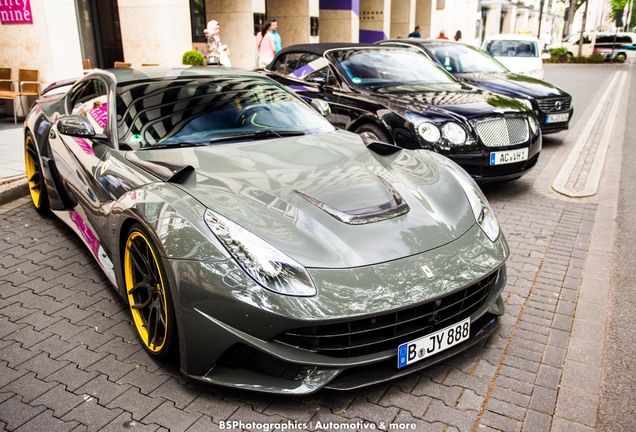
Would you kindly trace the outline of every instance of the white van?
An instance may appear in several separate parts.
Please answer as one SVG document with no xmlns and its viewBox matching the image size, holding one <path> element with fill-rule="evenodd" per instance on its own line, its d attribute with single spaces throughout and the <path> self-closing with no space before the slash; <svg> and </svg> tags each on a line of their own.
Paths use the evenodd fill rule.
<svg viewBox="0 0 636 432">
<path fill-rule="evenodd" d="M 543 65 L 539 40 L 536 36 L 521 34 L 500 34 L 487 37 L 483 43 L 481 49 L 495 58 L 510 70 L 510 71 L 539 79 L 543 79 Z"/>
<path fill-rule="evenodd" d="M 595 53 L 603 54 L 608 59 L 613 54 L 614 61 L 623 62 L 628 58 L 632 58 L 636 57 L 636 33 L 624 32 L 595 32 L 591 33 L 584 33 L 582 48 L 582 56 L 589 56 Z M 569 36 L 561 45 L 568 49 L 568 56 L 578 55 L 580 32 Z"/>
</svg>

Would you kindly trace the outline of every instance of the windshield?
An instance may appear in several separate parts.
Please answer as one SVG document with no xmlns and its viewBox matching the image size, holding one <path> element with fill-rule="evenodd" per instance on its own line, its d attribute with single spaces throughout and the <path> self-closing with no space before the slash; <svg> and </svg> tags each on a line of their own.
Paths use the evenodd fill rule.
<svg viewBox="0 0 636 432">
<path fill-rule="evenodd" d="M 119 140 L 133 148 L 175 145 L 202 144 L 233 141 L 219 138 L 243 136 L 253 139 L 269 137 L 309 134 L 333 131 L 333 127 L 322 116 L 289 92 L 267 79 L 231 76 L 227 77 L 203 77 L 184 79 L 162 80 L 128 83 L 118 86 L 116 98 L 118 132 Z"/>
<path fill-rule="evenodd" d="M 458 44 L 446 44 L 442 45 L 437 45 L 427 46 L 427 48 L 444 67 L 448 71 L 452 73 L 482 73 L 505 72 L 509 71 L 502 64 L 484 52 L 476 48 Z"/>
<path fill-rule="evenodd" d="M 485 43 L 484 50 L 492 56 L 509 57 L 539 57 L 539 52 L 537 42 L 530 40 L 505 40 L 489 40 Z"/>
<path fill-rule="evenodd" d="M 411 51 L 399 49 L 392 50 L 370 49 L 349 50 L 335 51 L 330 54 L 338 66 L 344 73 L 351 85 L 363 88 L 396 87 L 394 86 L 425 84 L 452 84 L 456 82 L 453 77 L 420 54 Z"/>
</svg>

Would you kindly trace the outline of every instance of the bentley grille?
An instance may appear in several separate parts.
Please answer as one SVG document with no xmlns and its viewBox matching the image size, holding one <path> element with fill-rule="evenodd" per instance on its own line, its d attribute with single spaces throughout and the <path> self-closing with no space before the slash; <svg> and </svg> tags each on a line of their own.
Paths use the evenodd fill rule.
<svg viewBox="0 0 636 432">
<path fill-rule="evenodd" d="M 514 116 L 516 117 L 496 117 L 478 120 L 474 121 L 473 124 L 483 144 L 488 147 L 500 147 L 518 144 L 526 142 L 529 138 L 529 125 L 526 117 Z"/>
<path fill-rule="evenodd" d="M 448 326 L 467 317 L 483 306 L 497 280 L 499 272 L 495 272 L 477 283 L 439 299 L 401 311 L 358 320 L 308 327 L 284 333 L 274 338 L 279 342 L 327 356 L 343 358 L 360 356 L 397 348 L 400 344 L 419 338 Z"/>
</svg>

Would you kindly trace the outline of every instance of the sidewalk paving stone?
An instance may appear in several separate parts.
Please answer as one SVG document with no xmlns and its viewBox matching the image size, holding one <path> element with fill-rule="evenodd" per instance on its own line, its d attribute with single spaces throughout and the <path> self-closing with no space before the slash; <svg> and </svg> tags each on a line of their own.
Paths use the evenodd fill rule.
<svg viewBox="0 0 636 432">
<path fill-rule="evenodd" d="M 30 403 L 33 406 L 41 406 L 54 410 L 54 416 L 58 418 L 62 417 L 81 404 L 85 402 L 85 397 L 76 394 L 66 389 L 64 385 L 59 384 L 47 392 L 41 395 Z"/>
<path fill-rule="evenodd" d="M 20 426 L 29 421 L 45 410 L 45 407 L 33 407 L 22 401 L 20 395 L 15 395 L 12 397 L 4 401 L 0 404 L 0 421 L 6 422 L 6 429 L 10 431 L 17 429 Z"/>
<path fill-rule="evenodd" d="M 15 432 L 34 432 L 38 431 L 55 432 L 64 432 L 71 431 L 78 427 L 78 423 L 74 421 L 69 422 L 65 422 L 53 416 L 53 411 L 48 409 L 47 409 L 36 416 L 15 430 Z"/>
<path fill-rule="evenodd" d="M 81 404 L 72 409 L 71 411 L 61 418 L 61 420 L 66 421 L 74 420 L 80 422 L 85 425 L 90 432 L 103 430 L 102 429 L 120 415 L 124 412 L 120 409 L 109 409 L 99 405 L 96 399 L 86 396 Z"/>
</svg>

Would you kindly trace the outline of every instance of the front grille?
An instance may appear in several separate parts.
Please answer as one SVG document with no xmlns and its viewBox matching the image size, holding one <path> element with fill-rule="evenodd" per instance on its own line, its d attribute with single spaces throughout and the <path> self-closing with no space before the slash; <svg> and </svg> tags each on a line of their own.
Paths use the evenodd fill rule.
<svg viewBox="0 0 636 432">
<path fill-rule="evenodd" d="M 418 338 L 446 327 L 469 316 L 483 306 L 497 280 L 498 272 L 494 272 L 477 283 L 436 300 L 397 312 L 356 320 L 315 326 L 298 329 L 278 335 L 275 340 L 288 345 L 329 356 L 343 358 L 366 355 L 396 348 L 401 344 Z"/>
<path fill-rule="evenodd" d="M 548 99 L 538 99 L 537 101 L 540 111 L 550 113 L 553 112 L 566 112 L 570 109 L 571 105 L 571 98 L 550 98 Z M 556 107 L 560 104 L 560 108 Z"/>
<path fill-rule="evenodd" d="M 488 147 L 499 147 L 519 144 L 528 141 L 529 137 L 529 125 L 526 117 L 514 116 L 496 117 L 479 120 L 472 122 L 483 144 Z"/>
</svg>

